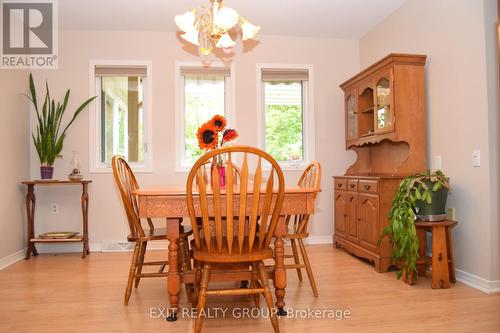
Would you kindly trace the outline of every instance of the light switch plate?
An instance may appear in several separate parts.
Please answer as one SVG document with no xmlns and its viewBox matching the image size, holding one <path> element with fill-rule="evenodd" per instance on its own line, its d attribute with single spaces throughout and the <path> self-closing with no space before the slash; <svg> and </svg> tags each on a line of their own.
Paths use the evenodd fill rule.
<svg viewBox="0 0 500 333">
<path fill-rule="evenodd" d="M 440 155 L 435 155 L 434 158 L 434 169 L 437 170 L 441 170 L 442 168 L 442 156 Z"/>
<path fill-rule="evenodd" d="M 478 149 L 474 150 L 473 149 L 472 160 L 472 165 L 475 167 L 479 167 L 481 163 L 480 158 L 480 150 Z"/>
</svg>

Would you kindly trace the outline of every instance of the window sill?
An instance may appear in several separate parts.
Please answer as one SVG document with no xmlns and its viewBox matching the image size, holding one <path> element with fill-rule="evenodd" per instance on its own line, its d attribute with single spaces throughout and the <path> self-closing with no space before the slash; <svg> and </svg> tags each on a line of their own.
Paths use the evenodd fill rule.
<svg viewBox="0 0 500 333">
<path fill-rule="evenodd" d="M 303 162 L 299 162 L 291 164 L 285 163 L 279 163 L 280 167 L 281 167 L 282 171 L 301 171 L 306 167 L 308 163 L 304 161 Z"/>
<path fill-rule="evenodd" d="M 282 171 L 303 171 L 306 166 L 307 166 L 308 162 L 299 162 L 297 163 L 291 164 L 283 163 L 279 163 L 280 167 L 281 167 Z M 177 173 L 183 173 L 187 174 L 191 171 L 191 167 L 177 167 L 175 171 Z M 271 170 L 271 167 L 268 165 L 263 165 L 262 168 L 263 171 L 267 171 L 267 172 Z"/>
<path fill-rule="evenodd" d="M 113 171 L 111 166 L 109 167 L 104 167 L 92 168 L 89 170 L 89 174 L 103 174 L 112 173 Z M 153 171 L 151 167 L 137 167 L 131 166 L 132 171 L 135 173 L 152 173 Z"/>
</svg>

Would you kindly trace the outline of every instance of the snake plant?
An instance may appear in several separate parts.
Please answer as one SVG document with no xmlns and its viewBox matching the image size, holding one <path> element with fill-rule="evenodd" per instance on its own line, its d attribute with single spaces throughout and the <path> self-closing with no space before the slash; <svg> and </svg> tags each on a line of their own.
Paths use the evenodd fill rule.
<svg viewBox="0 0 500 333">
<path fill-rule="evenodd" d="M 94 100 L 96 96 L 88 99 L 79 106 L 73 114 L 71 119 L 66 126 L 62 127 L 62 120 L 67 107 L 70 95 L 70 90 L 68 89 L 64 97 L 63 103 L 57 102 L 51 98 L 47 81 L 45 85 L 46 90 L 45 95 L 41 109 L 39 109 L 34 81 L 31 72 L 29 78 L 29 95 L 25 95 L 33 103 L 37 118 L 37 125 L 35 133 L 32 133 L 33 141 L 42 166 L 52 166 L 56 158 L 61 157 L 61 152 L 63 147 L 63 143 L 68 129 L 73 123 L 81 112 L 85 109 L 88 104 Z"/>
</svg>

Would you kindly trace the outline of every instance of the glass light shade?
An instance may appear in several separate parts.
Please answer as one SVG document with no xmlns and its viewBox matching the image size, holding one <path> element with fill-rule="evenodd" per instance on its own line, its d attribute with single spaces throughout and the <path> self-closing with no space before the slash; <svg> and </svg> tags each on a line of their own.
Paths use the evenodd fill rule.
<svg viewBox="0 0 500 333">
<path fill-rule="evenodd" d="M 196 11 L 192 10 L 180 15 L 176 15 L 175 18 L 175 22 L 178 28 L 184 32 L 188 33 L 189 31 L 194 30 L 196 29 L 194 25 L 195 19 L 195 12 Z"/>
<path fill-rule="evenodd" d="M 231 54 L 233 52 L 234 48 L 235 47 L 232 47 L 228 48 L 223 48 L 223 52 L 226 54 Z"/>
<path fill-rule="evenodd" d="M 246 40 L 251 39 L 259 32 L 260 28 L 260 26 L 256 26 L 252 24 L 244 19 L 242 19 L 241 22 L 242 36 L 242 40 Z"/>
<path fill-rule="evenodd" d="M 214 22 L 216 26 L 225 31 L 227 31 L 236 25 L 238 21 L 239 17 L 238 13 L 234 10 L 230 8 L 227 7 L 223 7 L 219 9 L 214 18 Z"/>
<path fill-rule="evenodd" d="M 191 29 L 193 30 L 190 30 L 181 35 L 182 38 L 191 43 L 198 46 L 200 45 L 199 42 L 199 32 L 195 29 Z"/>
<path fill-rule="evenodd" d="M 229 35 L 230 34 L 224 33 L 218 41 L 216 45 L 216 47 L 221 48 L 230 48 L 234 46 L 235 46 L 236 43 L 233 41 Z"/>
</svg>

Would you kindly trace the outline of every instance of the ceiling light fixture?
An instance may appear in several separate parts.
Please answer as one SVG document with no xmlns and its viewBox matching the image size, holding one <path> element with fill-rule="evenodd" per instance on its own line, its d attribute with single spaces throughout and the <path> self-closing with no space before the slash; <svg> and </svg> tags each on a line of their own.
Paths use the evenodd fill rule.
<svg viewBox="0 0 500 333">
<path fill-rule="evenodd" d="M 174 16 L 177 27 L 184 33 L 180 36 L 187 41 L 199 47 L 200 53 L 205 56 L 210 54 L 214 47 L 221 48 L 227 53 L 232 53 L 235 43 L 229 34 L 230 30 L 239 24 L 241 31 L 243 41 L 253 38 L 259 31 L 260 27 L 252 24 L 242 17 L 233 9 L 223 6 L 222 0 L 210 0 L 211 4 L 210 8 L 203 6 L 199 8 L 190 10 L 183 14 Z"/>
</svg>

